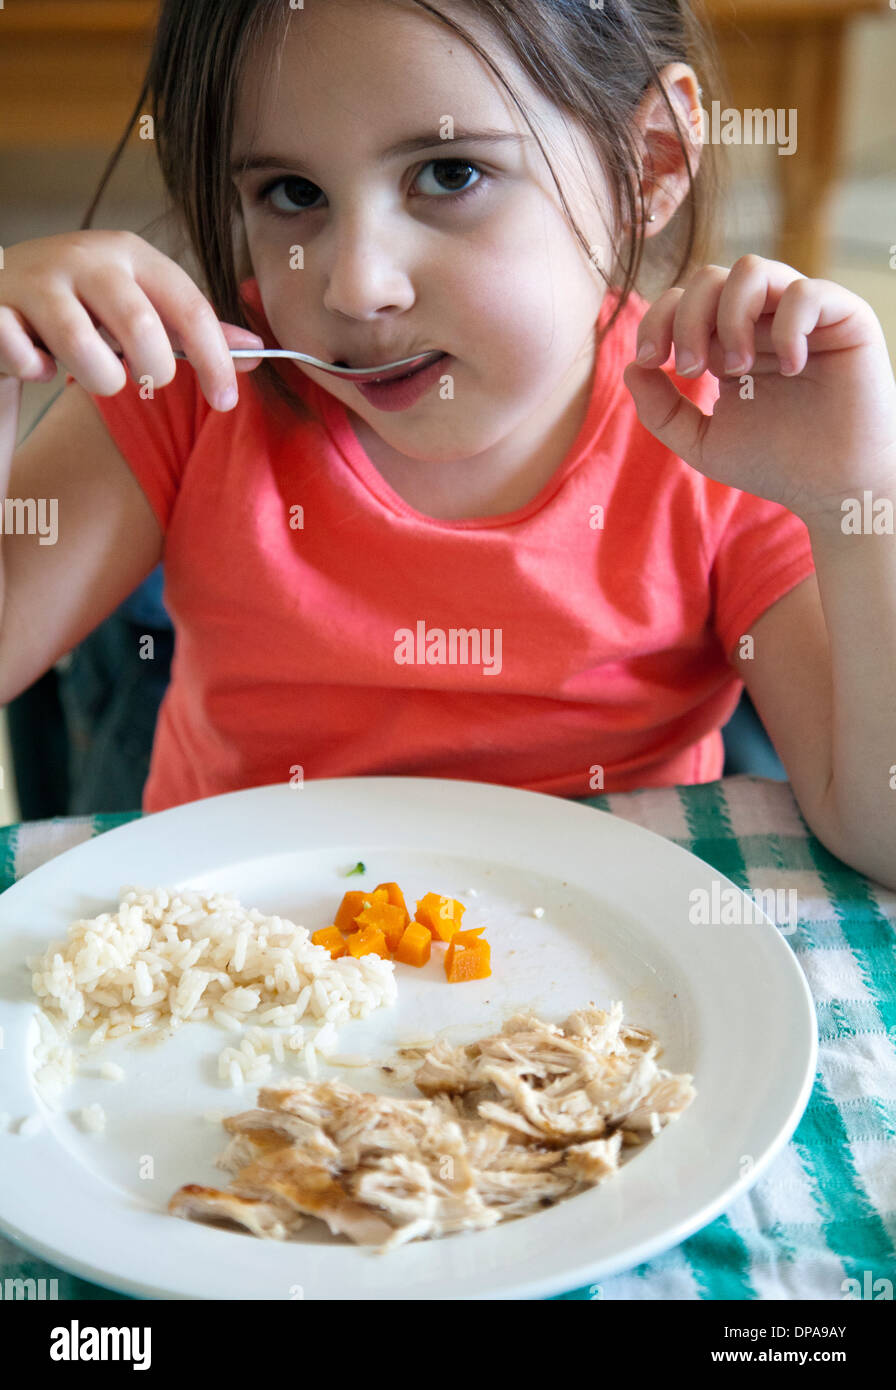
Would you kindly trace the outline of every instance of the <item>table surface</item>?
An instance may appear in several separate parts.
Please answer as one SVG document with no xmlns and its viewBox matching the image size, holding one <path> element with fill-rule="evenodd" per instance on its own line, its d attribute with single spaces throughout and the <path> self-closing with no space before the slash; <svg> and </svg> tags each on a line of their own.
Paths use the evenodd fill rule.
<svg viewBox="0 0 896 1390">
<path fill-rule="evenodd" d="M 824 848 L 807 827 L 788 784 L 742 775 L 700 785 L 594 796 L 585 803 L 658 832 L 703 859 L 745 891 L 781 890 L 796 889 L 799 914 L 796 928 L 786 919 L 779 922 L 808 980 L 818 1016 L 819 1048 L 815 1086 L 794 1136 L 754 1186 L 717 1219 L 673 1249 L 626 1272 L 556 1297 L 575 1300 L 791 1299 L 835 1300 L 892 1295 L 896 1276 L 896 894 L 848 868 Z M 0 828 L 0 891 L 57 854 L 140 815 L 127 813 L 26 823 Z M 130 1297 L 68 1274 L 0 1235 L 0 1279 L 55 1279 L 58 1299 L 122 1299 Z"/>
</svg>

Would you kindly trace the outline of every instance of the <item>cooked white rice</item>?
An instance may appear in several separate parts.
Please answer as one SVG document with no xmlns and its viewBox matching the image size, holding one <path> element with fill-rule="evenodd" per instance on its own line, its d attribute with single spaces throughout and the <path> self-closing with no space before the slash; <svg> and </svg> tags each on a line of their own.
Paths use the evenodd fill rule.
<svg viewBox="0 0 896 1390">
<path fill-rule="evenodd" d="M 234 1086 L 256 1083 L 270 1074 L 272 1054 L 277 1063 L 300 1054 L 311 1075 L 317 1076 L 317 1059 L 336 1052 L 338 1024 L 393 1004 L 397 994 L 393 963 L 374 955 L 333 960 L 325 947 L 313 944 L 306 927 L 244 907 L 228 894 L 127 886 L 121 890 L 118 911 L 72 923 L 65 941 L 52 944 L 43 956 L 28 958 L 34 992 L 43 1003 L 36 1013 L 42 1037 L 35 1053 L 37 1083 L 50 1102 L 72 1081 L 76 1065 L 68 1037 L 77 1029 L 90 1029 L 88 1048 L 136 1030 L 148 1035 L 174 1030 L 187 1021 L 209 1019 L 236 1036 L 219 1055 L 219 1077 Z M 101 1075 L 118 1080 L 121 1069 L 105 1063 Z M 316 1036 L 306 1036 L 299 1020 L 316 1024 Z M 272 1026 L 291 1030 L 284 1036 L 264 1031 Z"/>
<path fill-rule="evenodd" d="M 97 1102 L 80 1109 L 79 1117 L 82 1128 L 88 1132 L 102 1132 L 105 1128 L 106 1117 L 103 1109 Z"/>
</svg>

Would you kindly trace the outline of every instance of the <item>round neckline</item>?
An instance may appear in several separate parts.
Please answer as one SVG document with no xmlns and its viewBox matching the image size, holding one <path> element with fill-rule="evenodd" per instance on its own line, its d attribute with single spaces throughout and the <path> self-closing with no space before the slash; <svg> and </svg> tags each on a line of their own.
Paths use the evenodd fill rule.
<svg viewBox="0 0 896 1390">
<path fill-rule="evenodd" d="M 432 517 L 411 507 L 390 485 L 372 462 L 353 430 L 344 404 L 320 386 L 306 378 L 314 396 L 314 406 L 346 464 L 382 506 L 401 516 L 427 526 L 456 530 L 509 526 L 529 518 L 544 507 L 588 454 L 594 441 L 602 432 L 622 386 L 622 359 L 621 324 L 619 320 L 605 340 L 600 351 L 596 350 L 586 414 L 564 461 L 529 502 L 512 511 L 483 517 L 449 519 Z M 617 296 L 608 290 L 594 329 L 595 337 L 612 312 Z M 598 368 L 606 390 L 596 390 Z"/>
</svg>

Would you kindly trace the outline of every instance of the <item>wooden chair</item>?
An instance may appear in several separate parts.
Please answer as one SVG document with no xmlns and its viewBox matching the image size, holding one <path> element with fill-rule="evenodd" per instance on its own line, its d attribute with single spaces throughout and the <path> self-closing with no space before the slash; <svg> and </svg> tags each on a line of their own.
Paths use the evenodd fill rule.
<svg viewBox="0 0 896 1390">
<path fill-rule="evenodd" d="M 729 85 L 732 104 L 738 109 L 797 109 L 797 153 L 776 158 L 780 205 L 774 256 L 811 277 L 824 275 L 827 261 L 826 215 L 829 196 L 839 172 L 843 115 L 843 77 L 849 23 L 863 13 L 889 10 L 888 0 L 701 0 L 701 7 L 712 29 Z M 704 91 L 704 107 L 713 97 Z"/>
</svg>

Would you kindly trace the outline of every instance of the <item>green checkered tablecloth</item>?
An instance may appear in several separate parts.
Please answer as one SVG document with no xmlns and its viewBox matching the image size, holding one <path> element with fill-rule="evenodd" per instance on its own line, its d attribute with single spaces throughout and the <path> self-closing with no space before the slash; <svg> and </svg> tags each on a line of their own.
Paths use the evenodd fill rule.
<svg viewBox="0 0 896 1390">
<path fill-rule="evenodd" d="M 842 1300 L 858 1287 L 866 1298 L 879 1279 L 896 1281 L 896 894 L 850 870 L 827 851 L 809 831 L 788 785 L 750 776 L 735 776 L 704 785 L 596 796 L 585 803 L 642 825 L 691 851 L 749 892 L 797 890 L 798 925 L 787 921 L 785 938 L 796 954 L 814 998 L 819 1024 L 818 1071 L 809 1104 L 791 1141 L 751 1190 L 708 1226 L 663 1255 L 594 1285 L 557 1296 L 574 1300 L 719 1300 L 783 1299 Z M 137 813 L 25 823 L 0 830 L 0 888 L 4 889 L 52 856 L 135 817 Z M 70 1275 L 0 1236 L 0 1277 L 57 1279 L 59 1299 L 114 1299 L 127 1297 Z"/>
</svg>

